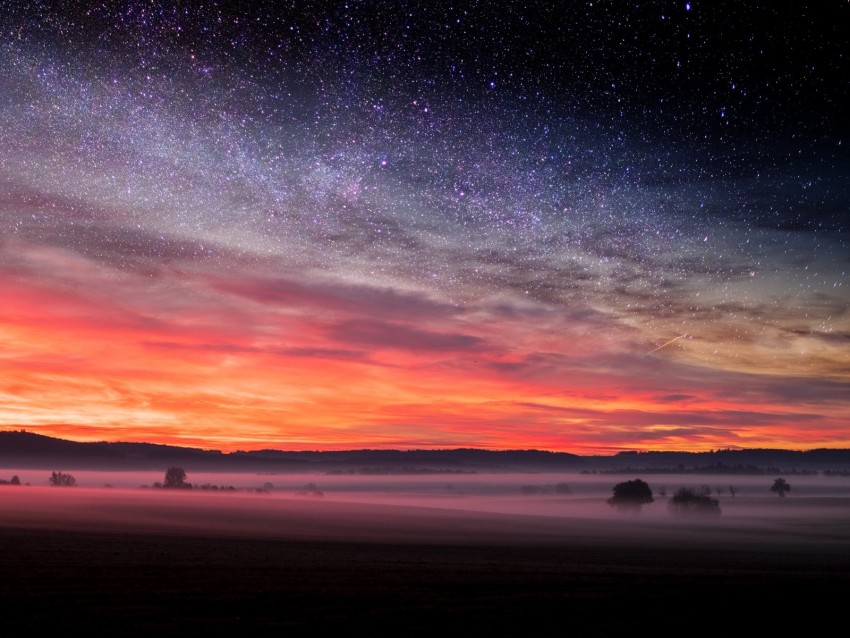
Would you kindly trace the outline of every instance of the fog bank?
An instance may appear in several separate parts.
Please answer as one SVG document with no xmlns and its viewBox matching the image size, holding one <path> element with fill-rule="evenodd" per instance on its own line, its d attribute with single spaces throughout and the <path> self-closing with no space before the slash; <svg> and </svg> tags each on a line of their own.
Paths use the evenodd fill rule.
<svg viewBox="0 0 850 638">
<path fill-rule="evenodd" d="M 76 487 L 45 486 L 50 472 L 0 470 L 0 478 L 16 474 L 23 485 L 0 485 L 1 527 L 231 536 L 338 541 L 466 543 L 624 543 L 636 545 L 661 542 L 704 547 L 714 544 L 763 551 L 793 547 L 807 551 L 850 552 L 850 481 L 845 477 L 788 477 L 793 490 L 782 499 L 769 491 L 772 480 L 765 477 L 734 477 L 735 495 L 730 494 L 730 477 L 664 476 L 664 484 L 648 479 L 656 500 L 637 511 L 622 512 L 606 504 L 614 484 L 629 478 L 617 476 L 548 474 L 387 477 L 316 475 L 198 475 L 187 478 L 208 489 L 165 489 L 148 487 L 163 477 L 149 474 L 78 472 Z M 668 506 L 670 497 L 677 487 L 709 487 L 722 506 L 720 517 L 685 517 L 674 514 Z M 209 486 L 230 486 L 232 490 L 213 489 Z"/>
</svg>

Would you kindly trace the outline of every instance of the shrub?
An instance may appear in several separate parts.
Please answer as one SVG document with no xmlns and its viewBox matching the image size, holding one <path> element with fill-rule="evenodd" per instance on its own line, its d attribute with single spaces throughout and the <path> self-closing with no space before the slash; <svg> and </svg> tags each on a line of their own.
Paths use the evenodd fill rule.
<svg viewBox="0 0 850 638">
<path fill-rule="evenodd" d="M 623 510 L 640 510 L 643 505 L 654 502 L 652 492 L 648 484 L 640 478 L 628 481 L 619 483 L 613 487 L 613 495 L 607 500 L 608 504 Z"/>
<path fill-rule="evenodd" d="M 705 489 L 698 491 L 692 488 L 679 488 L 667 504 L 672 512 L 681 515 L 707 515 L 712 516 L 719 515 L 721 511 L 718 499 L 711 497 Z"/>
<path fill-rule="evenodd" d="M 52 486 L 76 486 L 76 480 L 73 475 L 68 473 L 58 472 L 52 472 L 49 481 Z"/>
</svg>

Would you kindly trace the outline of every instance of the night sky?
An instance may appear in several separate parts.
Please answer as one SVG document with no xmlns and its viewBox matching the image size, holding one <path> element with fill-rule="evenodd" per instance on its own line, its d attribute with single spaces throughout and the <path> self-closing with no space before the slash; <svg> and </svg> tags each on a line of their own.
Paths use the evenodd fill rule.
<svg viewBox="0 0 850 638">
<path fill-rule="evenodd" d="M 850 119 L 848 115 L 850 2 L 688 2 L 276 2 L 239 9 L 217 2 L 2 2 L 0 28 L 0 426 L 79 440 L 146 441 L 220 449 L 531 448 L 606 454 L 621 450 L 850 447 Z"/>
</svg>

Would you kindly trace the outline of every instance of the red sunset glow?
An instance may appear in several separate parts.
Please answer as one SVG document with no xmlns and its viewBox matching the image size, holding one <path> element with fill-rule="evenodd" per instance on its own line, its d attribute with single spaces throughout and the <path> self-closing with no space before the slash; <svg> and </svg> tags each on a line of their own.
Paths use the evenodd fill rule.
<svg viewBox="0 0 850 638">
<path fill-rule="evenodd" d="M 730 346 L 719 340 L 715 357 L 705 354 L 711 346 L 694 334 L 653 351 L 660 339 L 638 325 L 606 328 L 603 314 L 577 320 L 553 307 L 485 299 L 454 305 L 422 294 L 347 282 L 301 281 L 200 267 L 162 266 L 156 274 L 119 273 L 75 255 L 7 242 L 29 268 L 0 281 L 6 305 L 0 325 L 7 351 L 0 364 L 4 405 L 1 425 L 77 440 L 147 441 L 234 451 L 267 447 L 290 449 L 481 447 L 494 449 L 533 448 L 603 454 L 623 449 L 704 450 L 729 447 L 811 447 L 847 445 L 847 400 L 829 374 L 841 365 L 843 351 L 823 347 L 818 358 L 798 356 L 806 377 L 776 369 L 776 357 L 760 355 L 758 339 Z"/>
</svg>

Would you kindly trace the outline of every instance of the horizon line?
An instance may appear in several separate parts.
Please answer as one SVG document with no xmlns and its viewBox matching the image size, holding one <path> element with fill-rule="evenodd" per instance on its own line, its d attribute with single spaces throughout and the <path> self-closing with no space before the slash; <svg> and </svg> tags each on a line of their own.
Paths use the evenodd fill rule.
<svg viewBox="0 0 850 638">
<path fill-rule="evenodd" d="M 609 454 L 586 454 L 541 448 L 492 448 L 468 446 L 446 447 L 413 447 L 409 448 L 391 447 L 358 447 L 327 449 L 290 449 L 267 447 L 226 451 L 220 449 L 146 441 L 118 440 L 81 440 L 48 435 L 23 429 L 0 430 L 0 434 L 28 434 L 50 439 L 80 444 L 127 444 L 146 445 L 217 453 L 223 455 L 254 453 L 267 451 L 298 454 L 307 453 L 337 453 L 370 451 L 371 452 L 418 452 L 477 451 L 497 453 L 522 452 L 537 452 L 551 454 L 563 454 L 581 457 L 602 457 L 635 454 L 690 454 L 705 455 L 726 452 L 778 451 L 802 453 L 820 451 L 850 451 L 850 448 L 830 448 L 826 447 L 802 448 L 768 447 L 730 447 L 696 451 L 679 449 L 647 450 L 628 449 L 613 451 Z"/>
</svg>

